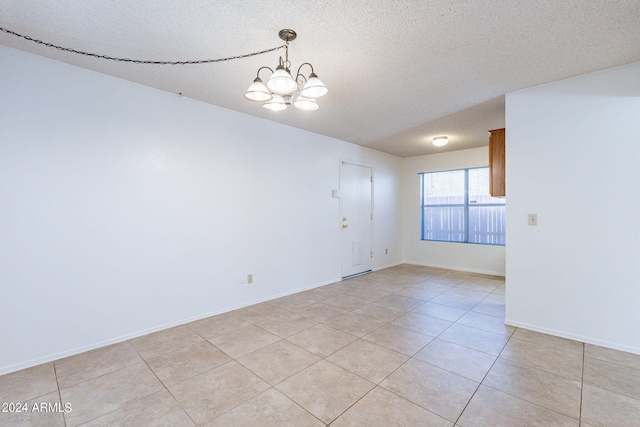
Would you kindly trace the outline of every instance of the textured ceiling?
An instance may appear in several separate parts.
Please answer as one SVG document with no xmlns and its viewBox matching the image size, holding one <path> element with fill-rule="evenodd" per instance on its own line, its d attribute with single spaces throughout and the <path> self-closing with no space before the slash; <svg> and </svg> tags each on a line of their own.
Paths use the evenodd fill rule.
<svg viewBox="0 0 640 427">
<path fill-rule="evenodd" d="M 159 60 L 191 60 L 233 56 L 275 47 L 283 43 L 276 35 L 281 28 L 293 28 L 299 35 L 289 48 L 293 70 L 304 62 L 311 62 L 330 92 L 318 101 L 321 109 L 309 113 L 290 108 L 276 114 L 242 98 L 260 65 L 275 66 L 283 50 L 256 57 L 206 65 L 158 66 L 112 62 L 55 50 L 0 32 L 0 44 L 13 47 L 213 104 L 406 157 L 487 145 L 487 130 L 504 126 L 504 93 L 640 60 L 640 0 L 548 0 L 526 1 L 482 0 L 420 0 L 325 2 L 305 0 L 293 2 L 273 0 L 249 1 L 103 0 L 0 0 L 0 26 L 53 44 L 116 57 Z M 438 149 L 430 144 L 432 136 L 449 134 L 451 143 Z"/>
</svg>

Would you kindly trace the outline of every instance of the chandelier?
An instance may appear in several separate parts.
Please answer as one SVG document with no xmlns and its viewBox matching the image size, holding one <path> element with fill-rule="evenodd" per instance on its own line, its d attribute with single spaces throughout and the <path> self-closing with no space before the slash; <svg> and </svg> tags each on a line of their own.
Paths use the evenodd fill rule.
<svg viewBox="0 0 640 427">
<path fill-rule="evenodd" d="M 298 109 L 310 111 L 320 108 L 315 99 L 326 94 L 328 90 L 324 84 L 318 79 L 311 64 L 307 62 L 300 65 L 294 79 L 290 71 L 291 64 L 288 58 L 288 44 L 297 37 L 296 31 L 289 29 L 279 30 L 279 36 L 286 44 L 257 52 L 215 59 L 177 60 L 162 60 L 132 59 L 78 50 L 47 42 L 0 27 L 0 31 L 41 45 L 63 51 L 110 61 L 140 64 L 157 65 L 183 65 L 208 64 L 235 60 L 264 54 L 285 48 L 285 59 L 279 58 L 279 63 L 275 70 L 265 66 L 259 68 L 255 80 L 244 95 L 247 100 L 258 102 L 263 102 L 263 107 L 275 111 L 285 110 L 291 103 Z M 272 72 L 271 76 L 265 85 L 260 77 L 260 73 L 264 68 Z M 306 76 L 300 72 L 304 66 L 308 66 L 312 71 Z"/>
<path fill-rule="evenodd" d="M 279 37 L 285 41 L 285 59 L 279 58 L 279 63 L 275 70 L 265 66 L 259 68 L 255 79 L 244 95 L 247 100 L 257 102 L 262 102 L 264 108 L 274 111 L 280 111 L 286 109 L 290 105 L 302 110 L 311 111 L 320 108 L 315 99 L 326 94 L 328 90 L 315 73 L 312 65 L 307 62 L 300 65 L 294 79 L 290 71 L 291 64 L 288 58 L 288 44 L 297 37 L 296 32 L 290 29 L 279 30 Z M 260 72 L 265 69 L 271 71 L 271 75 L 265 86 L 260 76 Z M 307 77 L 300 72 L 304 66 L 308 66 L 311 70 Z"/>
</svg>

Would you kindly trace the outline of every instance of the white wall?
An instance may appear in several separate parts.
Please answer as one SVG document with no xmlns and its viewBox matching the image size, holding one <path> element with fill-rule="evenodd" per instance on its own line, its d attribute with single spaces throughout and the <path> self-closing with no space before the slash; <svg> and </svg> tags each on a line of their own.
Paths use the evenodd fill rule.
<svg viewBox="0 0 640 427">
<path fill-rule="evenodd" d="M 373 165 L 375 178 L 374 268 L 402 263 L 401 158 L 174 95 L 5 47 L 0 47 L 0 325 L 0 374 L 210 315 L 340 279 L 340 234 L 339 199 L 331 198 L 331 190 L 339 187 L 340 158 Z M 254 273 L 254 285 L 239 285 L 240 273 Z"/>
<path fill-rule="evenodd" d="M 506 97 L 507 161 L 507 323 L 582 341 L 633 352 L 640 354 L 640 176 L 640 62 L 510 94 Z M 528 213 L 538 213 L 538 227 L 527 226 Z"/>
<path fill-rule="evenodd" d="M 420 178 L 418 173 L 488 166 L 488 147 L 482 147 L 473 149 L 407 158 L 404 159 L 404 250 L 405 262 L 414 264 L 499 275 L 505 275 L 505 246 L 497 246 L 427 241 L 421 241 Z M 507 198 L 507 211 L 511 202 Z"/>
</svg>

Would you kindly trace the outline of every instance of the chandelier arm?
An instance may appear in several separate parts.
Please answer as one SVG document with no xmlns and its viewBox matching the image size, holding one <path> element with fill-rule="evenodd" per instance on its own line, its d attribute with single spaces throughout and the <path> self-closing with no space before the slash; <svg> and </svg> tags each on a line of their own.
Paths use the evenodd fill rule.
<svg viewBox="0 0 640 427">
<path fill-rule="evenodd" d="M 47 47 L 54 48 L 58 50 L 81 55 L 91 57 L 119 62 L 124 62 L 140 64 L 161 65 L 184 65 L 203 64 L 214 63 L 246 58 L 260 55 L 272 52 L 284 48 L 288 50 L 288 46 L 285 44 L 270 49 L 234 56 L 215 59 L 192 60 L 186 61 L 170 61 L 148 60 L 143 60 L 126 58 L 122 58 L 82 51 L 57 45 L 40 40 L 0 27 L 0 31 Z"/>
<path fill-rule="evenodd" d="M 302 74 L 298 73 L 295 80 L 296 82 L 299 86 L 302 85 L 306 84 L 307 80 L 307 78 Z"/>
<path fill-rule="evenodd" d="M 312 64 L 308 63 L 310 62 L 305 62 L 300 65 L 297 71 L 296 78 L 296 82 L 298 77 L 298 76 L 302 76 L 305 80 L 305 82 L 307 81 L 306 77 L 302 74 L 301 75 L 300 71 L 304 65 L 309 65 L 309 66 L 311 69 L 311 73 L 314 74 L 314 70 Z"/>
<path fill-rule="evenodd" d="M 261 70 L 266 69 L 268 69 L 273 75 L 274 70 L 271 68 L 267 66 L 264 66 L 260 67 L 257 71 L 257 76 L 259 79 L 259 74 Z"/>
</svg>

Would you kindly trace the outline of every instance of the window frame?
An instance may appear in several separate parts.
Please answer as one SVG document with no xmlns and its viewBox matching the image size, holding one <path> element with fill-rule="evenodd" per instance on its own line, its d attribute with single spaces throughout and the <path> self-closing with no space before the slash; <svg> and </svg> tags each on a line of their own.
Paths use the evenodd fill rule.
<svg viewBox="0 0 640 427">
<path fill-rule="evenodd" d="M 479 245 L 500 246 L 506 246 L 506 243 L 495 243 L 469 242 L 469 207 L 487 207 L 504 206 L 506 210 L 506 199 L 503 197 L 495 197 L 501 199 L 505 199 L 505 204 L 489 203 L 469 203 L 469 170 L 489 169 L 489 166 L 472 167 L 425 172 L 419 172 L 420 180 L 420 197 L 421 201 L 420 228 L 420 235 L 421 241 L 428 241 Z M 434 207 L 451 207 L 449 208 L 463 207 L 464 215 L 464 241 L 454 240 L 446 240 L 425 238 L 425 209 L 427 206 Z M 453 203 L 425 205 L 425 193 L 424 188 L 426 175 L 447 172 L 456 172 L 458 171 L 464 171 L 464 203 L 451 204 Z"/>
</svg>

